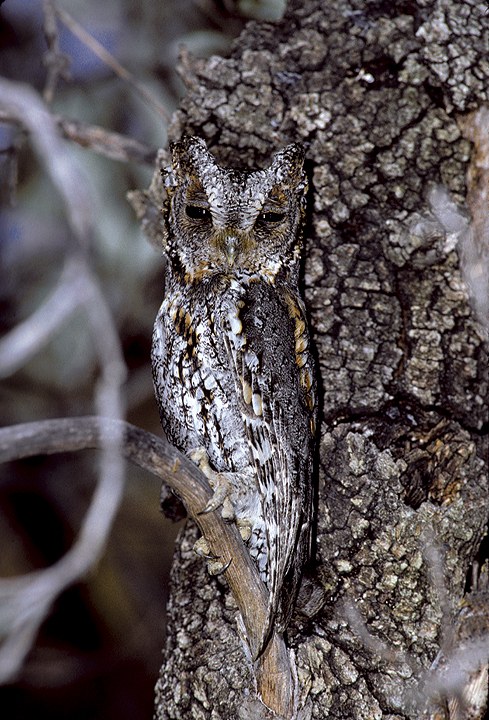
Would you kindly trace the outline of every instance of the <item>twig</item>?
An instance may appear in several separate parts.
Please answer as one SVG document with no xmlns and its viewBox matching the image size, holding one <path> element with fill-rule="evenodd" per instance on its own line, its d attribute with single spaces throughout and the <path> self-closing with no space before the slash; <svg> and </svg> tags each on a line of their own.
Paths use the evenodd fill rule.
<svg viewBox="0 0 489 720">
<path fill-rule="evenodd" d="M 346 599 L 343 605 L 343 612 L 350 626 L 361 639 L 366 648 L 374 655 L 390 665 L 407 666 L 413 675 L 418 676 L 421 671 L 421 667 L 417 660 L 407 652 L 400 649 L 389 646 L 378 637 L 372 634 L 369 630 L 360 612 L 354 603 L 350 599 Z"/>
<path fill-rule="evenodd" d="M 0 202 L 4 207 L 13 206 L 15 202 L 18 177 L 18 138 L 12 138 L 9 144 L 6 143 L 5 147 L 0 152 Z"/>
<path fill-rule="evenodd" d="M 226 562 L 232 560 L 224 574 L 239 608 L 247 633 L 252 653 L 256 651 L 265 621 L 268 599 L 268 593 L 249 554 L 244 545 L 234 524 L 226 524 L 218 511 L 206 514 L 199 514 L 213 495 L 205 475 L 194 464 L 166 441 L 125 422 L 98 417 L 85 417 L 41 421 L 0 429 L 0 462 L 39 455 L 101 447 L 117 432 L 122 438 L 120 452 L 128 460 L 166 482 L 181 499 L 208 542 L 212 553 Z M 265 704 L 283 717 L 291 717 L 293 698 L 293 682 L 288 654 L 282 638 L 275 633 L 255 668 L 259 692 Z M 21 583 L 24 587 L 28 579 L 36 579 L 39 572 L 17 579 L 5 579 L 0 582 L 0 597 L 10 594 Z M 54 566 L 43 572 L 53 571 Z"/>
<path fill-rule="evenodd" d="M 157 149 L 148 146 L 134 139 L 121 134 L 109 131 L 99 126 L 86 123 L 76 120 L 68 119 L 58 115 L 51 115 L 52 119 L 64 137 L 76 143 L 101 155 L 117 161 L 126 162 L 133 162 L 153 166 L 157 155 Z M 22 124 L 19 118 L 10 113 L 0 110 L 0 122 Z"/>
<path fill-rule="evenodd" d="M 56 10 L 54 0 L 43 0 L 43 9 L 44 17 L 43 28 L 48 48 L 44 55 L 43 62 L 47 69 L 47 75 L 45 87 L 43 93 L 43 99 L 48 104 L 52 103 L 59 78 L 69 79 L 69 72 L 70 58 L 59 50 L 59 41 L 56 17 Z"/>
<path fill-rule="evenodd" d="M 148 90 L 145 86 L 137 81 L 132 74 L 128 71 L 94 38 L 67 12 L 60 8 L 56 8 L 56 13 L 59 18 L 74 35 L 79 39 L 100 59 L 115 72 L 117 76 L 126 81 L 157 113 L 161 117 L 167 122 L 170 120 L 170 114 L 166 109 Z"/>
<path fill-rule="evenodd" d="M 487 335 L 489 331 L 489 284 L 487 270 L 489 259 L 489 222 L 487 210 L 489 191 L 489 107 L 483 106 L 465 116 L 458 117 L 458 123 L 463 135 L 474 144 L 467 172 L 467 204 L 471 213 L 471 223 L 460 243 L 461 267 L 465 281 L 469 288 L 477 316 Z"/>
<path fill-rule="evenodd" d="M 451 600 L 447 590 L 447 584 L 444 569 L 444 560 L 441 546 L 437 540 L 432 527 L 427 526 L 424 530 L 420 538 L 422 550 L 423 558 L 426 564 L 429 586 L 433 588 L 436 593 L 440 610 L 442 614 L 443 621 L 442 623 L 445 628 L 449 626 L 453 616 L 453 608 Z"/>
<path fill-rule="evenodd" d="M 148 146 L 134 139 L 115 132 L 110 132 L 98 126 L 88 124 L 75 120 L 66 119 L 56 115 L 54 119 L 65 138 L 69 139 L 80 145 L 111 159 L 123 162 L 135 162 L 153 166 L 157 155 L 157 149 Z"/>
</svg>

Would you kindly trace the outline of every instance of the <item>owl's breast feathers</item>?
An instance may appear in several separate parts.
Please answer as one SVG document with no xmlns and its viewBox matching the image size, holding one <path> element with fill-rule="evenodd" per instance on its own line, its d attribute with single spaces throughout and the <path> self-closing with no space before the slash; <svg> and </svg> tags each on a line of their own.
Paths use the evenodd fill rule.
<svg viewBox="0 0 489 720">
<path fill-rule="evenodd" d="M 162 424 L 169 439 L 182 451 L 187 453 L 199 447 L 204 447 L 215 470 L 235 472 L 242 469 L 248 461 L 243 455 L 243 444 L 244 434 L 241 417 L 233 399 L 234 387 L 231 383 L 228 361 L 225 357 L 225 347 L 221 333 L 216 325 L 217 319 L 213 307 L 214 303 L 202 292 L 190 295 L 170 280 L 167 286 L 167 293 L 156 319 L 153 335 L 152 358 L 153 376 Z"/>
</svg>

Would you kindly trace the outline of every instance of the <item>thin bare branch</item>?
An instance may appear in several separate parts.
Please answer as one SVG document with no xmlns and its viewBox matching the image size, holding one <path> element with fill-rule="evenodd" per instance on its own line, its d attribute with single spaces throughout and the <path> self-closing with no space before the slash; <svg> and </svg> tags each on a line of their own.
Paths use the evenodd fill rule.
<svg viewBox="0 0 489 720">
<path fill-rule="evenodd" d="M 48 48 L 44 55 L 43 62 L 47 69 L 47 76 L 43 96 L 44 101 L 48 104 L 52 104 L 59 78 L 68 79 L 69 75 L 70 58 L 59 50 L 59 40 L 57 24 L 55 3 L 51 0 L 43 0 L 43 9 L 44 17 L 43 28 Z"/>
<path fill-rule="evenodd" d="M 414 657 L 407 652 L 390 646 L 371 633 L 368 628 L 358 609 L 352 601 L 346 600 L 343 606 L 344 613 L 350 626 L 361 639 L 366 648 L 370 650 L 374 656 L 382 659 L 385 663 L 406 666 L 412 674 L 419 675 L 421 671 L 421 667 Z"/>
<path fill-rule="evenodd" d="M 487 707 L 487 689 L 489 646 L 489 634 L 462 644 L 459 648 L 453 648 L 452 654 L 448 657 L 443 665 L 434 668 L 427 673 L 420 690 L 420 698 L 433 700 L 438 697 L 442 702 L 447 702 L 453 709 L 449 719 L 458 720 L 465 720 L 469 718 L 481 718 Z M 473 705 L 479 710 L 479 714 L 474 713 Z M 435 718 L 440 716 L 435 714 Z"/>
<path fill-rule="evenodd" d="M 109 131 L 99 126 L 93 125 L 76 120 L 68 119 L 58 115 L 51 115 L 63 137 L 76 143 L 81 146 L 107 158 L 122 162 L 135 162 L 153 167 L 158 151 L 134 139 L 121 134 Z M 21 124 L 18 118 L 7 112 L 0 110 L 0 122 Z"/>
<path fill-rule="evenodd" d="M 422 549 L 423 557 L 426 563 L 430 586 L 434 589 L 438 598 L 439 607 L 443 617 L 443 625 L 448 628 L 453 616 L 453 608 L 451 600 L 447 591 L 447 584 L 444 572 L 444 560 L 441 546 L 437 543 L 433 528 L 426 528 L 420 539 Z"/>
<path fill-rule="evenodd" d="M 53 116 L 64 137 L 73 141 L 82 146 L 111 159 L 123 162 L 135 162 L 153 166 L 157 155 L 157 149 L 148 146 L 134 139 L 115 132 L 110 132 L 101 127 L 84 123 L 79 121 L 63 118 L 59 116 Z"/>
<path fill-rule="evenodd" d="M 43 305 L 30 315 L 27 319 L 16 326 L 0 340 L 0 378 L 6 378 L 22 367 L 34 354 L 40 350 L 67 319 L 88 296 L 89 290 L 86 285 L 83 270 L 84 266 L 78 258 L 68 260 L 63 270 L 58 284 Z"/>
<path fill-rule="evenodd" d="M 469 288 L 478 320 L 489 334 L 489 283 L 487 269 L 489 262 L 489 221 L 487 209 L 489 193 L 489 106 L 483 106 L 465 116 L 458 118 L 458 123 L 463 135 L 473 143 L 473 151 L 467 173 L 467 203 L 471 213 L 471 224 L 466 233 L 462 236 L 460 244 L 461 265 L 465 281 Z"/>
<path fill-rule="evenodd" d="M 94 38 L 67 12 L 61 8 L 57 8 L 56 13 L 59 18 L 74 35 L 82 42 L 101 60 L 116 73 L 116 75 L 128 83 L 143 99 L 146 103 L 156 111 L 158 115 L 168 122 L 170 118 L 170 114 L 166 109 L 148 90 L 145 86 L 136 80 L 132 74 L 128 71 Z"/>
</svg>

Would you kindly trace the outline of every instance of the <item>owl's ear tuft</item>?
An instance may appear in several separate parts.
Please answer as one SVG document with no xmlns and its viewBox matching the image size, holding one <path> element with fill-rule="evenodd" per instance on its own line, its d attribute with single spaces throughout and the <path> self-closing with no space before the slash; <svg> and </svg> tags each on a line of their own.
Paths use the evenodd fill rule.
<svg viewBox="0 0 489 720">
<path fill-rule="evenodd" d="M 303 145 L 299 143 L 292 143 L 276 153 L 273 158 L 270 170 L 275 173 L 278 183 L 288 186 L 293 190 L 299 193 L 304 192 L 307 186 L 307 180 L 304 171 L 305 150 Z"/>
<path fill-rule="evenodd" d="M 177 184 L 187 176 L 195 173 L 203 163 L 215 162 L 213 157 L 207 148 L 206 142 L 202 138 L 195 136 L 183 136 L 182 140 L 170 144 L 170 148 L 172 156 L 172 163 L 170 173 L 171 181 L 173 185 Z"/>
<path fill-rule="evenodd" d="M 201 154 L 208 154 L 207 146 L 205 140 L 196 136 L 184 135 L 180 141 L 174 143 L 170 143 L 170 147 L 174 161 L 184 157 L 186 158 Z"/>
<path fill-rule="evenodd" d="M 188 144 L 191 139 L 189 136 L 184 136 L 179 142 L 170 143 L 171 159 L 171 165 L 167 170 L 165 181 L 165 185 L 168 187 L 173 187 L 178 185 L 182 181 L 189 171 L 190 156 L 188 150 Z"/>
</svg>

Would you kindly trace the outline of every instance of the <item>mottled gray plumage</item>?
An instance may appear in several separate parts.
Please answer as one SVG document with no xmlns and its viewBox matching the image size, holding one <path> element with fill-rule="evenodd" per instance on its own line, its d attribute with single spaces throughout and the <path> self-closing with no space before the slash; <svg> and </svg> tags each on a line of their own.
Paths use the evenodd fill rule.
<svg viewBox="0 0 489 720">
<path fill-rule="evenodd" d="M 167 234 L 164 250 L 166 256 L 165 297 L 155 322 L 152 356 L 154 381 L 162 422 L 170 441 L 189 455 L 198 449 L 229 486 L 228 498 L 238 522 L 250 523 L 251 535 L 247 545 L 270 592 L 268 634 L 275 621 L 280 631 L 287 625 L 297 592 L 302 567 L 309 554 L 312 501 L 311 471 L 316 409 L 314 373 L 303 303 L 297 286 L 306 185 L 301 146 L 290 145 L 275 155 L 268 169 L 250 172 L 221 169 L 200 138 L 188 137 L 172 146 L 172 166 L 166 176 L 167 201 L 165 207 Z"/>
</svg>

